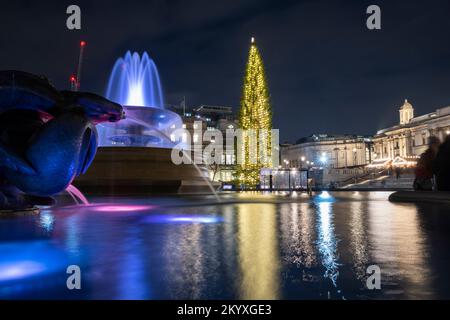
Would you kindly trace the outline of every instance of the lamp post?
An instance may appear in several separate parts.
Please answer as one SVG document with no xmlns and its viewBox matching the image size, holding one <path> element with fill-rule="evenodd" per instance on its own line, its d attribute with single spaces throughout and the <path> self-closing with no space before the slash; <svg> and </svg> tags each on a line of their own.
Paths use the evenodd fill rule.
<svg viewBox="0 0 450 320">
<path fill-rule="evenodd" d="M 291 190 L 291 170 L 292 169 L 288 168 L 288 188 L 290 192 Z"/>
<path fill-rule="evenodd" d="M 291 171 L 289 167 L 289 161 L 285 159 L 284 161 L 286 169 L 287 172 L 288 170 L 288 190 L 291 191 Z"/>
</svg>

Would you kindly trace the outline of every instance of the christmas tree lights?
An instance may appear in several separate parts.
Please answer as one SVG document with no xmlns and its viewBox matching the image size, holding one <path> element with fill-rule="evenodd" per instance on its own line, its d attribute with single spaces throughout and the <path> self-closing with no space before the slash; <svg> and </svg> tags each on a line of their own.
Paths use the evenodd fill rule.
<svg viewBox="0 0 450 320">
<path fill-rule="evenodd" d="M 239 125 L 243 132 L 242 144 L 238 147 L 242 153 L 242 158 L 237 170 L 237 177 L 240 184 L 244 184 L 246 187 L 253 188 L 260 182 L 260 172 L 261 168 L 272 166 L 271 155 L 271 142 L 272 116 L 268 87 L 263 62 L 259 51 L 253 37 L 252 39 L 245 75 L 239 117 Z"/>
</svg>

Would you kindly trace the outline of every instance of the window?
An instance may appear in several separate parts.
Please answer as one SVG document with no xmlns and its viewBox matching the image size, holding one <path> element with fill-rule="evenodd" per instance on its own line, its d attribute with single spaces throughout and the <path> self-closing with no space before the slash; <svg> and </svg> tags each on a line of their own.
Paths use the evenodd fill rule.
<svg viewBox="0 0 450 320">
<path fill-rule="evenodd" d="M 234 155 L 230 154 L 227 154 L 226 157 L 226 162 L 224 163 L 229 164 L 234 164 Z"/>
<path fill-rule="evenodd" d="M 229 171 L 222 171 L 221 173 L 221 177 L 222 179 L 221 180 L 225 182 L 231 181 L 233 177 L 232 178 L 232 173 Z"/>
</svg>

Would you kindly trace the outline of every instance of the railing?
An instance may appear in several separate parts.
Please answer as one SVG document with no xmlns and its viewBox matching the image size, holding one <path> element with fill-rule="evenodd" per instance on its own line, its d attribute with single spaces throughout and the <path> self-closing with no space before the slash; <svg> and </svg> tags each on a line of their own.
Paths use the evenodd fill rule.
<svg viewBox="0 0 450 320">
<path fill-rule="evenodd" d="M 340 186 L 344 186 L 350 184 L 356 184 L 361 182 L 365 180 L 369 177 L 372 179 L 374 179 L 380 177 L 384 174 L 386 174 L 388 173 L 388 169 L 382 169 L 381 171 L 375 172 L 369 171 L 371 172 L 367 172 L 359 176 L 355 176 L 347 179 L 340 182 L 339 183 Z"/>
</svg>

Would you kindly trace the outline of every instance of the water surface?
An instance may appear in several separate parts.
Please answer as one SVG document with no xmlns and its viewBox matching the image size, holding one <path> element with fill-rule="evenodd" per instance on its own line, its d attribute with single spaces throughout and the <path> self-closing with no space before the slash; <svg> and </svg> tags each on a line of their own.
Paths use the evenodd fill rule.
<svg viewBox="0 0 450 320">
<path fill-rule="evenodd" d="M 43 210 L 39 216 L 0 219 L 0 299 L 30 298 L 39 299 L 305 299 L 450 299 L 450 206 L 434 204 L 394 204 L 387 201 L 390 192 L 325 192 L 310 198 L 303 194 L 274 194 L 246 193 L 225 195 L 222 205 L 214 205 L 214 198 L 202 197 L 197 198 L 91 199 L 92 206 L 66 206 Z M 66 286 L 66 268 L 70 265 L 79 265 L 82 272 L 82 289 L 70 291 Z M 381 290 L 367 290 L 367 266 L 376 265 L 381 269 Z"/>
</svg>

